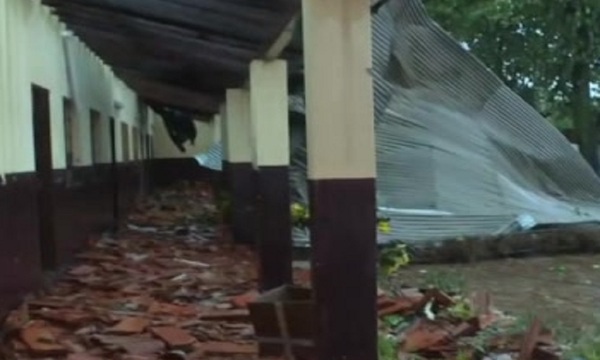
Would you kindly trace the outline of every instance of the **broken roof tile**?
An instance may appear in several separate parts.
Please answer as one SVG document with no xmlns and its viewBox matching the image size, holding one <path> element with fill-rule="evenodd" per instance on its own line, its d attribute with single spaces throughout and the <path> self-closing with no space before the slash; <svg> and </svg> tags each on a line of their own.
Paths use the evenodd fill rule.
<svg viewBox="0 0 600 360">
<path fill-rule="evenodd" d="M 107 333 L 114 334 L 126 335 L 131 334 L 138 334 L 143 332 L 150 324 L 150 320 L 144 318 L 136 317 L 127 317 L 119 322 L 118 324 L 106 330 Z"/>
<path fill-rule="evenodd" d="M 162 340 L 166 343 L 169 348 L 174 349 L 183 349 L 188 348 L 196 342 L 197 340 L 186 331 L 182 329 L 175 327 L 156 327 L 149 330 L 158 338 Z"/>
<path fill-rule="evenodd" d="M 258 354 L 258 349 L 256 344 L 250 343 L 244 343 L 244 344 L 232 342 L 205 342 L 199 344 L 197 348 L 205 354 L 208 355 L 229 355 L 244 354 L 251 355 Z"/>
<path fill-rule="evenodd" d="M 59 343 L 52 328 L 46 325 L 42 322 L 33 322 L 21 330 L 20 337 L 23 342 L 32 353 L 37 356 L 57 356 L 64 355 L 68 352 L 66 347 Z"/>
<path fill-rule="evenodd" d="M 236 309 L 232 310 L 213 310 L 201 313 L 199 318 L 203 320 L 216 321 L 234 321 L 236 322 L 249 320 L 249 311 L 244 309 Z"/>
</svg>

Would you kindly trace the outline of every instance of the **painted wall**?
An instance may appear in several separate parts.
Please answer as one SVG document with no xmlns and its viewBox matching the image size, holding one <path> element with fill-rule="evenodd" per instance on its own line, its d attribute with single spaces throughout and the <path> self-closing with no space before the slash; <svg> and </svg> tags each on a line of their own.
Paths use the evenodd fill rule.
<svg viewBox="0 0 600 360">
<path fill-rule="evenodd" d="M 76 120 L 73 127 L 74 166 L 90 166 L 92 161 L 90 109 L 101 112 L 102 123 L 101 138 L 104 145 L 98 159 L 100 163 L 110 163 L 110 143 L 108 118 L 112 117 L 128 124 L 130 153 L 132 160 L 134 142 L 131 138 L 132 127 L 140 128 L 140 113 L 136 94 L 114 76 L 112 71 L 76 37 L 68 33 L 63 24 L 38 0 L 0 0 L 0 175 L 34 171 L 34 155 L 32 119 L 31 87 L 32 83 L 50 90 L 53 166 L 58 169 L 66 167 L 64 116 L 63 111 L 63 97 L 74 99 L 76 110 Z M 121 125 L 116 125 L 118 159 L 122 161 Z M 151 123 L 157 116 L 153 114 L 147 119 Z"/>
</svg>

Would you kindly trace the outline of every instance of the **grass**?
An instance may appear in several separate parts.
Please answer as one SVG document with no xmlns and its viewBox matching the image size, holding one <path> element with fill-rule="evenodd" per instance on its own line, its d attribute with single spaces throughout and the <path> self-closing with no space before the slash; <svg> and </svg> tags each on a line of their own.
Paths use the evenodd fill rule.
<svg viewBox="0 0 600 360">
<path fill-rule="evenodd" d="M 565 354 L 564 358 L 571 359 L 600 360 L 600 316 L 591 314 L 589 315 L 594 318 L 592 325 L 584 327 L 578 331 L 573 330 L 572 328 L 566 327 L 558 323 L 553 326 L 552 327 L 556 332 L 559 343 L 565 347 Z"/>
<path fill-rule="evenodd" d="M 465 294 L 467 289 L 465 277 L 461 274 L 453 272 L 431 271 L 433 272 L 427 272 L 424 279 L 425 286 L 432 288 L 436 288 L 444 292 L 451 294 Z"/>
<path fill-rule="evenodd" d="M 573 360 L 600 360 L 600 315 L 599 315 L 593 325 L 582 329 L 574 329 L 549 320 L 542 322 L 555 332 L 556 339 L 564 351 L 562 358 Z M 480 355 L 485 354 L 491 349 L 486 349 L 486 344 L 499 335 L 508 336 L 525 333 L 530 327 L 535 317 L 533 313 L 527 313 L 516 317 L 512 324 L 493 325 L 481 331 L 474 337 L 462 339 L 461 344 L 466 347 L 458 352 L 455 359 L 464 360 L 472 359 L 474 355 L 473 350 Z M 436 288 L 449 294 L 460 296 L 466 294 L 467 288 L 466 277 L 457 271 L 427 271 L 420 282 L 424 287 Z M 379 360 L 396 360 L 398 356 L 398 343 L 395 335 L 402 331 L 404 323 L 410 323 L 409 319 L 392 316 L 382 320 L 383 328 L 378 338 Z M 405 248 L 393 246 L 382 252 L 380 259 L 380 284 L 392 291 L 398 282 L 393 280 L 399 267 L 409 266 L 410 259 L 405 255 Z M 446 310 L 454 317 L 461 319 L 466 319 L 473 316 L 470 304 L 465 300 Z M 560 277 L 564 277 L 568 272 L 567 266 L 558 266 L 550 269 Z"/>
<path fill-rule="evenodd" d="M 398 345 L 395 337 L 385 334 L 379 334 L 378 339 L 378 355 L 379 360 L 397 360 Z"/>
</svg>

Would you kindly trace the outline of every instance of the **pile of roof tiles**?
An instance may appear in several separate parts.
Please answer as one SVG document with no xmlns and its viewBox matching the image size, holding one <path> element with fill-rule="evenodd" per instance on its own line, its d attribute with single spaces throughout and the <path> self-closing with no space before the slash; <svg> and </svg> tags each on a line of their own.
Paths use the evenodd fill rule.
<svg viewBox="0 0 600 360">
<path fill-rule="evenodd" d="M 185 360 L 227 355 L 252 357 L 257 351 L 252 339 L 253 333 L 244 300 L 255 286 L 255 268 L 250 252 L 234 247 L 188 243 L 164 238 L 156 239 L 149 235 L 127 233 L 117 240 L 104 239 L 97 242 L 91 251 L 79 255 L 80 264 L 69 270 L 45 295 L 29 299 L 9 315 L 4 324 L 5 349 L 15 360 L 42 357 L 73 360 L 112 359 L 134 360 L 173 358 L 186 354 Z"/>
<path fill-rule="evenodd" d="M 221 216 L 213 189 L 208 184 L 197 182 L 190 182 L 182 181 L 170 187 L 154 193 L 146 198 L 140 200 L 134 210 L 129 216 L 129 229 L 141 232 L 168 235 L 185 235 L 198 240 L 203 240 L 214 235 L 217 225 L 222 222 Z"/>
<path fill-rule="evenodd" d="M 535 319 L 526 325 L 492 308 L 489 293 L 475 293 L 469 298 L 456 295 L 450 296 L 437 289 L 403 288 L 393 298 L 381 291 L 378 301 L 378 314 L 380 318 L 380 331 L 385 339 L 394 343 L 395 358 L 408 359 L 415 355 L 430 359 L 486 359 L 553 360 L 560 359 L 561 350 L 554 338 L 552 331 L 543 327 L 539 320 Z"/>
<path fill-rule="evenodd" d="M 141 202 L 131 217 L 135 229 L 121 233 L 117 239 L 105 238 L 94 240 L 90 250 L 77 256 L 78 262 L 42 295 L 28 297 L 19 308 L 10 313 L 3 325 L 0 359 L 30 359 L 37 358 L 79 360 L 113 359 L 118 360 L 181 360 L 234 358 L 239 359 L 256 359 L 258 350 L 246 305 L 256 298 L 256 265 L 253 254 L 246 248 L 234 246 L 205 219 L 215 216 L 214 199 L 208 187 L 202 184 L 187 184 L 170 189 Z M 423 358 L 467 359 L 482 358 L 475 340 L 484 341 L 480 346 L 488 351 L 487 359 L 551 360 L 558 359 L 559 351 L 550 333 L 535 320 L 528 331 L 509 334 L 506 329 L 510 319 L 491 308 L 489 296 L 481 294 L 467 300 L 432 289 L 424 290 L 405 288 L 392 295 L 381 292 L 378 301 L 382 338 L 394 343 L 392 358 L 404 359 L 417 355 Z M 296 284 L 309 286 L 310 271 L 296 269 Z"/>
</svg>

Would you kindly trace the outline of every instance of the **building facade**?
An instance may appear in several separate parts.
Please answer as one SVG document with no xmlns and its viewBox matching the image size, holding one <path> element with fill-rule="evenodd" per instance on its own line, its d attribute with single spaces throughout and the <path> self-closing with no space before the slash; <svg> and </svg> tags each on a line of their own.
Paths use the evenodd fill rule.
<svg viewBox="0 0 600 360">
<path fill-rule="evenodd" d="M 0 3 L 0 314 L 24 294 L 40 285 L 45 270 L 56 270 L 71 260 L 76 252 L 85 246 L 90 235 L 123 224 L 125 213 L 135 197 L 148 187 L 151 170 L 161 173 L 173 163 L 193 164 L 194 148 L 182 155 L 169 139 L 161 117 L 141 101 L 136 93 L 126 86 L 105 63 L 71 32 L 40 1 L 4 0 Z M 202 135 L 195 144 L 199 148 L 212 141 L 212 128 L 200 129 Z M 168 170 L 162 180 L 167 183 L 180 174 Z M 151 161 L 152 156 L 162 159 L 153 168 Z M 196 170 L 192 165 L 190 174 Z"/>
</svg>

